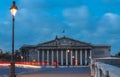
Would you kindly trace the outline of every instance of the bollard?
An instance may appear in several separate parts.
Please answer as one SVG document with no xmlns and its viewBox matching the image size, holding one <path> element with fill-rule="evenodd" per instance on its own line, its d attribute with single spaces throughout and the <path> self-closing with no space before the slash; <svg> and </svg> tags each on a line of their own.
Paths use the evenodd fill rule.
<svg viewBox="0 0 120 77">
<path fill-rule="evenodd" d="M 109 75 L 109 71 L 106 71 L 106 76 L 104 77 L 111 77 Z"/>
<path fill-rule="evenodd" d="M 103 77 L 103 74 L 101 69 L 99 69 L 99 72 L 98 77 Z"/>
</svg>

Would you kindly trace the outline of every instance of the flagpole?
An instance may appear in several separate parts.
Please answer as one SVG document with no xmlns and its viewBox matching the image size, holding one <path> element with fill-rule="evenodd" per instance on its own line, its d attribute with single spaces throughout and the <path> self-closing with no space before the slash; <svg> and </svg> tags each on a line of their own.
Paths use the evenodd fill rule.
<svg viewBox="0 0 120 77">
<path fill-rule="evenodd" d="M 63 30 L 62 33 L 63 37 L 65 37 L 65 30 Z"/>
</svg>

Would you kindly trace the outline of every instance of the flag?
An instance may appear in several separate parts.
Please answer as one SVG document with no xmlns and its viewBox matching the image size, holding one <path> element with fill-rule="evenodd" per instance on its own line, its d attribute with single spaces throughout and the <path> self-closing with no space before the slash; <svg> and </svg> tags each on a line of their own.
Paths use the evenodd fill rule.
<svg viewBox="0 0 120 77">
<path fill-rule="evenodd" d="M 62 33 L 65 33 L 65 30 L 63 30 Z"/>
</svg>

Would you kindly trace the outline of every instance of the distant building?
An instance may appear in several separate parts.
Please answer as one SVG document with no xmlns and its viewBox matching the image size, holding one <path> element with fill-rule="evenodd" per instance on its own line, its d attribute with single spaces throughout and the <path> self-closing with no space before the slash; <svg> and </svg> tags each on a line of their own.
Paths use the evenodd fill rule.
<svg viewBox="0 0 120 77">
<path fill-rule="evenodd" d="M 90 61 L 88 60 L 91 58 L 92 58 L 109 57 L 110 55 L 110 50 L 111 46 L 107 45 L 96 45 L 84 42 L 77 40 L 76 40 L 66 37 L 59 38 L 57 36 L 55 39 L 50 41 L 46 42 L 36 45 L 29 45 L 23 46 L 20 48 L 21 56 L 23 57 L 23 61 L 30 62 L 42 62 L 44 66 L 44 63 L 47 63 L 49 65 L 54 65 L 54 61 L 55 62 L 59 65 L 61 66 L 64 65 L 72 65 L 70 66 L 77 65 L 81 66 L 84 65 L 88 65 Z"/>
<path fill-rule="evenodd" d="M 3 53 L 1 48 L 0 50 L 0 54 L 2 54 Z"/>
</svg>

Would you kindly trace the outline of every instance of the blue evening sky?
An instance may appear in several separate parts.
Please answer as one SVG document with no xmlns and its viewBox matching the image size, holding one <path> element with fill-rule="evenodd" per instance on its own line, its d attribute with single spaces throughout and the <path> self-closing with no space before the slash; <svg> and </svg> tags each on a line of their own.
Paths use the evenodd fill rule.
<svg viewBox="0 0 120 77">
<path fill-rule="evenodd" d="M 17 5 L 19 9 L 16 15 L 15 20 L 15 49 L 19 49 L 22 45 L 30 44 L 28 45 L 34 45 L 50 40 L 54 39 L 57 34 L 59 38 L 63 36 L 62 31 L 65 30 L 65 35 L 68 37 L 82 41 L 94 44 L 101 44 L 110 45 L 112 46 L 111 50 L 111 54 L 115 54 L 120 51 L 120 4 L 120 0 L 15 0 Z M 12 4 L 12 0 L 1 0 L 0 3 L 0 48 L 4 51 L 11 51 L 11 31 L 12 19 L 11 14 L 9 9 Z"/>
</svg>

